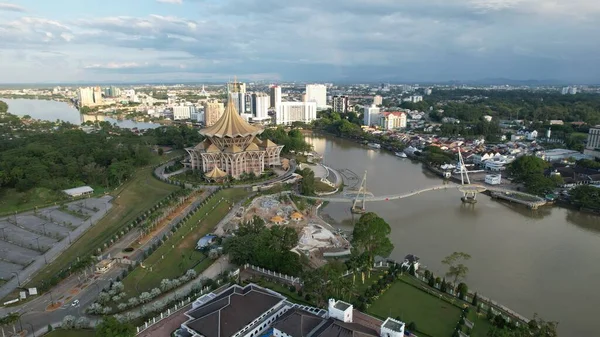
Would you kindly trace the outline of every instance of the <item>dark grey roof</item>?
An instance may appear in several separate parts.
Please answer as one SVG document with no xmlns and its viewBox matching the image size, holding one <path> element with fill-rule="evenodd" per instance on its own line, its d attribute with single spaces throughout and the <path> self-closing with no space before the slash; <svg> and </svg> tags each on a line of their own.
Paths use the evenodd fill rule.
<svg viewBox="0 0 600 337">
<path fill-rule="evenodd" d="M 321 327 L 310 336 L 314 337 L 379 337 L 379 333 L 372 329 L 356 323 L 347 323 L 330 318 Z"/>
<path fill-rule="evenodd" d="M 347 303 L 342 301 L 337 301 L 334 306 L 336 309 L 344 311 L 350 307 L 350 304 Z"/>
<path fill-rule="evenodd" d="M 187 313 L 190 317 L 196 318 L 186 323 L 189 328 L 206 337 L 227 337 L 232 336 L 237 332 L 285 299 L 283 296 L 278 296 L 252 284 L 242 288 L 238 286 L 231 287 L 203 305 Z"/>
<path fill-rule="evenodd" d="M 283 315 L 273 324 L 273 328 L 295 337 L 305 337 L 309 336 L 310 332 L 319 326 L 323 322 L 327 320 L 303 310 L 295 309 L 288 311 Z"/>
</svg>

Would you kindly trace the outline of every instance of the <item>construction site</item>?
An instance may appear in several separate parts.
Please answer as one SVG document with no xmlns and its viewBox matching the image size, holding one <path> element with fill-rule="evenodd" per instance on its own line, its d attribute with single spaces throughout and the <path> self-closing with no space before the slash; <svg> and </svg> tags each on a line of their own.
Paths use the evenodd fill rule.
<svg viewBox="0 0 600 337">
<path fill-rule="evenodd" d="M 233 219 L 225 227 L 226 231 L 234 231 L 243 222 L 251 221 L 255 216 L 262 218 L 268 227 L 275 225 L 287 226 L 296 229 L 299 239 L 297 246 L 291 250 L 298 254 L 307 256 L 313 266 L 318 267 L 326 263 L 325 258 L 332 257 L 344 256 L 349 254 L 351 245 L 347 238 L 340 232 L 325 222 L 316 215 L 317 207 L 311 207 L 301 212 L 287 195 L 270 195 L 256 198 L 245 208 L 240 208 Z"/>
</svg>

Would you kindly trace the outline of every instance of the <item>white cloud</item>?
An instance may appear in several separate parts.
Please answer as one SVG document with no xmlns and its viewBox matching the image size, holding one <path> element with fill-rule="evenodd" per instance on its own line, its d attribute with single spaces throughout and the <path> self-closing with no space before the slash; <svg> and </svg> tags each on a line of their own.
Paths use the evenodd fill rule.
<svg viewBox="0 0 600 337">
<path fill-rule="evenodd" d="M 183 0 L 155 0 L 160 3 L 175 4 L 182 4 L 183 2 Z"/>
<path fill-rule="evenodd" d="M 26 10 L 24 7 L 9 3 L 0 3 L 0 11 L 4 11 L 21 12 L 26 12 Z"/>
<path fill-rule="evenodd" d="M 600 52 L 600 26 L 591 23 L 600 18 L 600 1 L 582 0 L 432 0 L 425 2 L 402 0 L 287 0 L 222 0 L 186 2 L 185 6 L 196 6 L 201 15 L 191 14 L 186 18 L 167 11 L 160 14 L 104 16 L 61 21 L 53 18 L 27 17 L 0 21 L 0 50 L 45 50 L 66 52 L 64 57 L 76 70 L 60 73 L 65 76 L 93 78 L 110 78 L 119 74 L 141 78 L 149 74 L 188 76 L 198 75 L 223 76 L 260 74 L 290 79 L 335 76 L 340 78 L 377 79 L 385 76 L 417 80 L 505 76 L 543 78 L 555 76 L 545 70 L 561 67 L 560 63 L 546 63 L 544 67 L 530 67 L 545 62 L 567 62 L 571 57 L 589 59 Z M 599 76 L 590 60 L 570 67 L 573 76 Z M 0 56 L 0 64 L 16 62 L 26 66 L 25 61 Z"/>
</svg>

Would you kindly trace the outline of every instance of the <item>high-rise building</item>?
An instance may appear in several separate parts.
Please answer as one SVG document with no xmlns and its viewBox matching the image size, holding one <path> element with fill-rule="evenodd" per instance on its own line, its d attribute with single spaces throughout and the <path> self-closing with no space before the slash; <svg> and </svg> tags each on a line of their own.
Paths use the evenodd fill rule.
<svg viewBox="0 0 600 337">
<path fill-rule="evenodd" d="M 240 114 L 246 112 L 246 95 L 245 93 L 237 92 L 231 92 L 230 95 L 231 100 L 236 109 Z"/>
<path fill-rule="evenodd" d="M 405 112 L 385 112 L 380 115 L 380 125 L 383 129 L 388 130 L 392 130 L 402 128 L 406 128 L 407 122 L 407 118 Z"/>
<path fill-rule="evenodd" d="M 93 88 L 89 87 L 84 87 L 86 88 L 78 88 L 77 93 L 78 103 L 80 107 L 94 105 L 94 93 Z"/>
<path fill-rule="evenodd" d="M 373 104 L 377 106 L 379 106 L 383 104 L 383 100 L 382 96 L 378 95 L 375 95 L 373 99 Z"/>
<path fill-rule="evenodd" d="M 573 95 L 577 94 L 577 88 L 575 87 L 570 87 L 569 90 L 569 94 Z"/>
<path fill-rule="evenodd" d="M 277 85 L 274 85 L 270 87 L 270 106 L 271 108 L 275 108 L 279 103 L 281 103 L 282 96 L 282 92 L 281 87 Z"/>
<path fill-rule="evenodd" d="M 258 119 L 264 119 L 268 118 L 268 111 L 270 104 L 270 98 L 267 94 L 263 93 L 253 93 L 252 96 L 252 112 L 254 117 Z"/>
<path fill-rule="evenodd" d="M 246 94 L 246 84 L 241 82 L 233 81 L 235 82 L 230 83 L 229 82 L 227 86 L 229 94 L 230 93 L 234 93 L 234 92 Z"/>
<path fill-rule="evenodd" d="M 276 108 L 275 123 L 278 124 L 289 125 L 295 122 L 299 122 L 308 123 L 316 119 L 317 113 L 317 103 L 313 101 L 307 102 L 281 102 Z"/>
<path fill-rule="evenodd" d="M 373 124 L 378 123 L 378 116 L 380 113 L 380 109 L 374 105 L 372 105 L 372 106 L 364 108 L 364 113 L 363 122 L 365 126 L 370 126 Z"/>
<path fill-rule="evenodd" d="M 190 119 L 192 118 L 192 114 L 196 115 L 196 109 L 194 105 L 179 105 L 173 107 L 173 119 L 176 120 L 183 120 Z"/>
<path fill-rule="evenodd" d="M 427 96 L 432 94 L 432 90 L 431 88 L 427 88 L 424 90 L 424 94 L 427 95 Z"/>
<path fill-rule="evenodd" d="M 342 113 L 346 113 L 348 110 L 349 100 L 347 96 L 333 96 L 332 101 L 332 105 L 334 113 L 335 112 Z"/>
<path fill-rule="evenodd" d="M 589 129 L 588 138 L 586 146 L 586 149 L 592 150 L 596 150 L 600 149 L 600 126 L 595 127 L 597 128 L 591 128 Z"/>
<path fill-rule="evenodd" d="M 224 104 L 216 101 L 212 101 L 203 103 L 204 111 L 204 122 L 206 126 L 211 126 L 217 122 L 220 119 L 224 112 Z"/>
<path fill-rule="evenodd" d="M 322 84 L 310 84 L 306 86 L 306 101 L 308 102 L 313 101 L 317 103 L 318 108 L 326 107 L 327 105 L 326 96 L 327 98 L 327 87 Z"/>
<path fill-rule="evenodd" d="M 194 147 L 185 149 L 189 155 L 187 166 L 202 173 L 207 180 L 217 180 L 226 179 L 228 175 L 237 180 L 243 173 L 252 173 L 258 176 L 264 173 L 265 168 L 281 165 L 280 155 L 283 145 L 278 145 L 267 139 L 263 140 L 257 138 L 264 130 L 247 123 L 235 109 L 235 106 L 230 99 L 227 104 L 226 110 L 219 120 L 213 125 L 200 130 L 200 134 L 205 136 L 205 140 Z"/>
<path fill-rule="evenodd" d="M 102 104 L 102 99 L 103 101 L 102 94 L 102 89 L 99 87 L 95 87 L 93 91 L 94 104 Z"/>
<path fill-rule="evenodd" d="M 596 159 L 600 159 L 600 124 L 595 127 L 589 129 L 588 140 L 586 146 L 584 150 L 584 154 L 592 156 L 596 158 Z"/>
</svg>

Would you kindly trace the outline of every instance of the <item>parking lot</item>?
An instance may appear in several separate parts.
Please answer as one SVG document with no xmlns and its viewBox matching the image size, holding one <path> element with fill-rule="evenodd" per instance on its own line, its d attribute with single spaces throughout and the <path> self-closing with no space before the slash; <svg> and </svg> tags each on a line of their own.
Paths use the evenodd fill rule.
<svg viewBox="0 0 600 337">
<path fill-rule="evenodd" d="M 102 198 L 91 198 L 59 206 L 55 206 L 0 218 L 0 279 L 8 280 L 17 273 L 24 269 L 37 259 L 44 259 L 44 254 L 54 246 L 58 244 L 68 246 L 72 240 L 76 239 L 75 235 L 71 234 L 83 225 L 90 226 L 91 217 L 98 213 L 106 213 L 110 196 Z M 78 236 L 83 231 L 77 231 Z"/>
</svg>

